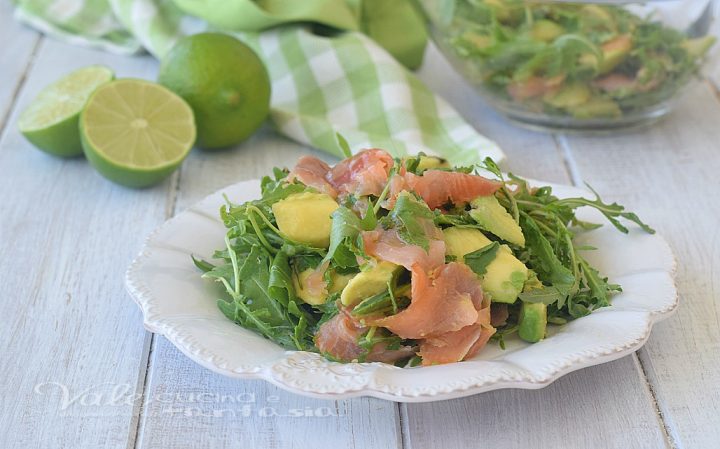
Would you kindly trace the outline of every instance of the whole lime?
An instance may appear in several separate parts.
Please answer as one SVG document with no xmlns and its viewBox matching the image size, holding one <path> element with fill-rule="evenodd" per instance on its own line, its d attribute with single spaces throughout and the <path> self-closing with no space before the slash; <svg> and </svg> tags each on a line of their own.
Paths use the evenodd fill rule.
<svg viewBox="0 0 720 449">
<path fill-rule="evenodd" d="M 227 147 L 241 142 L 258 129 L 268 115 L 271 89 L 268 73 L 261 59 L 246 45 L 229 35 L 218 33 L 200 33 L 180 39 L 162 61 L 158 81 L 187 101 L 194 111 L 197 129 L 197 146 L 207 149 Z"/>
</svg>

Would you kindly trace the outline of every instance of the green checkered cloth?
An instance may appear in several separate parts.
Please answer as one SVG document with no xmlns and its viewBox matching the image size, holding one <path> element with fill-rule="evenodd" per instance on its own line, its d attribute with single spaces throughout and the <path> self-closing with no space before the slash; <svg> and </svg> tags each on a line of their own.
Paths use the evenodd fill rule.
<svg viewBox="0 0 720 449">
<path fill-rule="evenodd" d="M 272 82 L 271 120 L 279 132 L 297 141 L 342 157 L 336 138 L 337 133 L 345 137 L 353 151 L 372 147 L 383 148 L 397 156 L 422 152 L 441 156 L 458 165 L 476 163 L 488 156 L 500 161 L 504 156 L 497 145 L 474 130 L 442 99 L 435 95 L 374 40 L 359 31 L 346 31 L 330 37 L 314 34 L 309 26 L 287 21 L 282 25 L 256 32 L 231 32 L 238 38 L 252 47 L 266 63 Z M 218 31 L 218 26 L 185 11 L 178 6 L 184 3 L 206 4 L 207 8 L 255 2 L 248 0 L 199 1 L 178 0 L 17 0 L 15 12 L 17 19 L 59 39 L 121 53 L 132 53 L 144 49 L 161 59 L 179 37 L 209 29 Z M 331 5 L 330 0 L 301 0 Z"/>
</svg>

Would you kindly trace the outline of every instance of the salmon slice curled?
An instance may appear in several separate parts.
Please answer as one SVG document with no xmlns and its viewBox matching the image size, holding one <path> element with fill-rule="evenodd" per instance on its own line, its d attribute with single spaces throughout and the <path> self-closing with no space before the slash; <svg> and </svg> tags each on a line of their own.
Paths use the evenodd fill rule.
<svg viewBox="0 0 720 449">
<path fill-rule="evenodd" d="M 433 272 L 434 280 L 418 265 L 413 266 L 411 282 L 411 303 L 407 308 L 394 315 L 378 319 L 368 319 L 366 324 L 384 327 L 403 338 L 410 339 L 422 339 L 439 336 L 462 329 L 477 322 L 480 316 L 478 310 L 482 308 L 483 298 L 482 289 L 476 275 L 464 264 L 454 262 L 442 266 Z"/>
<path fill-rule="evenodd" d="M 484 298 L 481 307 L 478 311 L 478 319 L 475 323 L 455 331 L 438 336 L 425 339 L 420 344 L 419 354 L 424 366 L 462 361 L 472 357 L 478 353 L 487 343 L 496 330 L 490 323 L 490 302 Z"/>
<path fill-rule="evenodd" d="M 349 158 L 338 163 L 327 173 L 326 179 L 337 191 L 358 196 L 372 195 L 379 196 L 388 182 L 389 173 L 394 163 L 392 156 L 384 150 L 376 149 L 366 149 Z"/>
<path fill-rule="evenodd" d="M 358 340 L 368 329 L 354 318 L 347 309 L 342 308 L 338 314 L 320 326 L 315 336 L 315 344 L 321 352 L 343 362 L 357 361 L 364 353 L 364 349 L 359 345 Z M 365 357 L 365 361 L 392 363 L 414 355 L 413 347 L 405 346 L 390 350 L 386 348 L 386 343 L 381 342 L 374 345 Z"/>
<path fill-rule="evenodd" d="M 402 175 L 395 175 L 390 181 L 390 197 L 386 204 L 386 208 L 393 208 L 394 200 L 401 191 L 405 190 L 417 193 L 426 203 L 430 209 L 437 209 L 448 203 L 452 203 L 456 205 L 467 203 L 480 196 L 487 196 L 495 193 L 500 187 L 502 183 L 476 175 L 458 172 L 451 172 L 439 170 L 428 170 L 419 176 L 409 172 Z"/>
<path fill-rule="evenodd" d="M 412 271 L 412 266 L 417 266 L 426 271 L 436 268 L 444 263 L 445 259 L 445 244 L 441 237 L 433 238 L 429 238 L 429 244 L 428 251 L 421 247 L 416 245 L 411 245 L 404 242 L 395 230 L 385 230 L 379 228 L 373 231 L 364 231 L 362 235 L 365 252 L 369 255 L 388 262 L 403 266 L 407 269 Z"/>
<path fill-rule="evenodd" d="M 384 150 L 376 149 L 366 149 L 351 157 L 343 160 L 331 167 L 323 161 L 313 156 L 302 156 L 287 177 L 290 182 L 297 180 L 306 185 L 314 188 L 335 198 L 342 194 L 352 194 L 356 196 L 380 195 L 388 181 L 389 173 L 394 163 L 392 156 Z"/>
<path fill-rule="evenodd" d="M 338 194 L 335 188 L 325 179 L 330 170 L 330 166 L 323 161 L 315 157 L 306 155 L 300 158 L 286 179 L 291 182 L 297 180 L 309 187 L 313 187 L 321 193 L 325 193 L 335 198 Z"/>
</svg>

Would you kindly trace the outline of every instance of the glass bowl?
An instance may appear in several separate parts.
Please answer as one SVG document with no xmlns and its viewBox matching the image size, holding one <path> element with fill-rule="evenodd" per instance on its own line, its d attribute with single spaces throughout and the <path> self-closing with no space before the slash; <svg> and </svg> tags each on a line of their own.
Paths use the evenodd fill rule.
<svg viewBox="0 0 720 449">
<path fill-rule="evenodd" d="M 632 3 L 614 0 L 582 2 L 511 0 L 419 0 L 429 22 L 431 36 L 448 61 L 472 84 L 487 102 L 506 117 L 525 126 L 547 130 L 582 131 L 601 131 L 640 126 L 654 122 L 669 112 L 675 100 L 697 73 L 715 45 L 715 0 L 657 0 Z"/>
</svg>

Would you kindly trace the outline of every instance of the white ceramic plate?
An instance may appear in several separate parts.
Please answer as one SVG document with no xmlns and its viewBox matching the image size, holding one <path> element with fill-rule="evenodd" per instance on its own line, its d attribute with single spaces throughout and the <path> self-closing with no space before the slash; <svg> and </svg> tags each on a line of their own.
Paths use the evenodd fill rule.
<svg viewBox="0 0 720 449">
<path fill-rule="evenodd" d="M 648 338 L 653 323 L 668 317 L 677 308 L 677 294 L 673 279 L 675 264 L 671 249 L 660 236 L 646 234 L 633 225 L 629 235 L 622 234 L 609 225 L 582 235 L 577 239 L 602 249 L 586 253 L 590 262 L 623 287 L 623 292 L 614 297 L 612 306 L 562 326 L 550 326 L 546 340 L 531 345 L 515 339 L 508 342 L 506 351 L 491 343 L 473 360 L 445 365 L 404 369 L 381 363 L 359 363 L 343 364 L 327 361 L 318 354 L 285 350 L 266 339 L 231 322 L 216 308 L 216 299 L 222 294 L 218 285 L 201 277 L 190 258 L 191 254 L 209 259 L 215 249 L 224 247 L 225 228 L 217 215 L 225 194 L 234 202 L 239 203 L 259 197 L 259 181 L 246 181 L 222 189 L 165 223 L 149 237 L 141 253 L 128 269 L 126 283 L 130 293 L 142 310 L 146 329 L 163 335 L 191 359 L 211 370 L 235 378 L 261 378 L 289 391 L 310 396 L 333 399 L 365 395 L 396 401 L 419 402 L 455 398 L 503 388 L 541 388 L 571 371 L 617 359 L 639 349 Z M 555 194 L 561 197 L 587 196 L 587 192 L 573 187 L 553 185 Z M 594 210 L 585 208 L 578 211 L 579 218 L 597 222 L 605 222 Z"/>
</svg>

